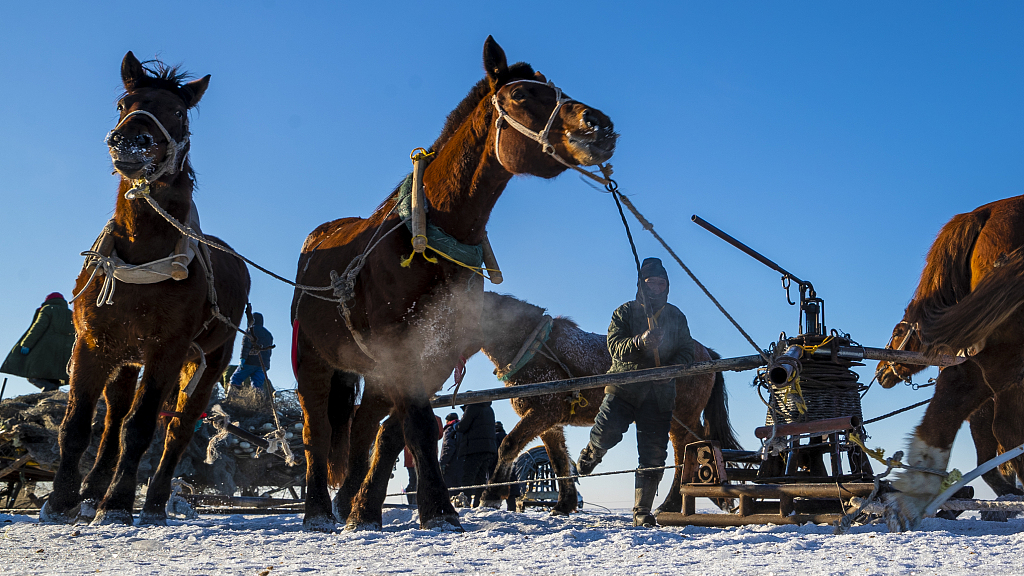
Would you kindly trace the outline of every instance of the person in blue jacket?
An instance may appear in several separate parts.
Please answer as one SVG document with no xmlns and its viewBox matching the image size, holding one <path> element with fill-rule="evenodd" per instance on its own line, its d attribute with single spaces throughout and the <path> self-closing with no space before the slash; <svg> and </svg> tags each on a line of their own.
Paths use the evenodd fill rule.
<svg viewBox="0 0 1024 576">
<path fill-rule="evenodd" d="M 266 372 L 270 367 L 270 362 L 273 343 L 273 336 L 264 326 L 264 319 L 262 313 L 252 313 L 253 322 L 242 341 L 241 358 L 241 363 L 229 380 L 232 386 L 239 389 L 247 378 L 251 380 L 252 386 L 257 389 L 262 389 L 266 379 Z"/>
</svg>

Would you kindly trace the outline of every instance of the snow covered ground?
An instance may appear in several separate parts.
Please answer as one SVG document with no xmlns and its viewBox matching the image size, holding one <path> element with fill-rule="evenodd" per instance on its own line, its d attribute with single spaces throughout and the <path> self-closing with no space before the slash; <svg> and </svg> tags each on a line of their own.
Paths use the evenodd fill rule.
<svg viewBox="0 0 1024 576">
<path fill-rule="evenodd" d="M 585 511 L 566 518 L 551 517 L 539 510 L 518 514 L 503 511 L 462 509 L 460 514 L 466 533 L 442 533 L 420 530 L 413 510 L 386 509 L 383 531 L 327 534 L 302 533 L 300 516 L 207 516 L 188 522 L 172 521 L 170 527 L 107 527 L 39 525 L 34 517 L 0 515 L 0 574 L 59 574 L 114 573 L 125 576 L 140 574 L 228 574 L 274 576 L 288 574 L 430 574 L 649 575 L 664 574 L 724 575 L 845 574 L 869 575 L 916 574 L 1024 574 L 1024 519 L 1005 523 L 983 522 L 972 516 L 954 521 L 927 519 L 921 532 L 890 534 L 881 526 L 859 526 L 848 535 L 834 536 L 829 526 L 759 526 L 723 529 L 690 527 L 632 528 L 627 510 Z"/>
</svg>

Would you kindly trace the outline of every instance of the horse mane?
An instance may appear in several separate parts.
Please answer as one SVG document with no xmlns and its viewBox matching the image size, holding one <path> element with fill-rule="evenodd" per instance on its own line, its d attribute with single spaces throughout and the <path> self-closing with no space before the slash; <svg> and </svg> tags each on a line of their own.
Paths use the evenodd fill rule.
<svg viewBox="0 0 1024 576">
<path fill-rule="evenodd" d="M 473 86 L 467 95 L 449 114 L 440 134 L 428 151 L 437 151 L 453 136 L 458 129 L 474 111 L 483 99 L 491 93 L 490 79 L 485 76 Z M 521 79 L 531 79 L 535 77 L 535 72 L 530 64 L 523 62 L 518 62 L 508 67 L 508 71 L 505 77 L 505 83 Z M 374 217 L 382 217 L 389 205 L 397 196 L 397 186 L 395 191 L 379 204 L 374 211 Z"/>
<path fill-rule="evenodd" d="M 988 214 L 975 212 L 955 216 L 941 229 L 928 253 L 920 281 L 913 298 L 908 305 L 904 316 L 907 321 L 920 323 L 922 328 L 926 327 L 945 311 L 956 304 L 970 293 L 972 280 L 971 261 L 974 245 L 987 220 Z"/>
<path fill-rule="evenodd" d="M 490 78 L 484 77 L 471 89 L 467 95 L 453 110 L 448 116 L 444 126 L 439 136 L 430 149 L 437 150 L 446 143 L 473 112 L 482 100 L 491 93 Z M 503 84 L 516 80 L 534 78 L 535 72 L 530 64 L 523 62 L 518 62 L 508 67 L 508 71 L 504 78 Z"/>
<path fill-rule="evenodd" d="M 189 102 L 192 98 L 191 90 L 185 87 L 185 81 L 195 76 L 181 69 L 181 65 L 169 65 L 157 59 L 142 62 L 142 68 L 147 74 L 133 86 L 134 91 L 143 88 L 152 88 L 166 90 L 176 94 L 186 102 Z M 127 95 L 127 90 L 120 95 L 119 99 Z"/>
</svg>

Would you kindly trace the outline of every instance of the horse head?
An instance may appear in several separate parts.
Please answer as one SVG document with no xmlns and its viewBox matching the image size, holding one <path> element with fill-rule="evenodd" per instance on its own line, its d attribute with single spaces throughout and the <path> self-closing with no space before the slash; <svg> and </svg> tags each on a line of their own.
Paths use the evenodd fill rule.
<svg viewBox="0 0 1024 576">
<path fill-rule="evenodd" d="M 105 140 L 116 171 L 128 180 L 152 182 L 184 169 L 189 137 L 187 111 L 197 105 L 208 86 L 210 76 L 182 84 L 186 75 L 174 67 L 169 67 L 156 60 L 154 68 L 147 68 L 129 51 L 122 60 L 121 73 L 125 94 L 118 100 L 119 122 L 109 133 Z"/>
<path fill-rule="evenodd" d="M 510 72 L 504 51 L 490 35 L 484 45 L 483 58 L 488 80 L 493 93 L 490 100 L 495 116 L 494 152 L 502 166 L 512 174 L 530 174 L 550 179 L 573 165 L 591 166 L 603 163 L 612 156 L 617 138 L 611 119 L 601 111 L 569 97 L 538 71 L 530 79 Z"/>
<path fill-rule="evenodd" d="M 921 365 L 910 365 L 883 361 L 879 361 L 875 375 L 882 388 L 891 388 L 901 381 L 912 384 L 911 376 L 921 371 L 927 366 Z M 920 351 L 921 345 L 920 334 L 915 324 L 902 319 L 894 328 L 890 339 L 886 347 L 887 349 L 911 351 Z"/>
</svg>

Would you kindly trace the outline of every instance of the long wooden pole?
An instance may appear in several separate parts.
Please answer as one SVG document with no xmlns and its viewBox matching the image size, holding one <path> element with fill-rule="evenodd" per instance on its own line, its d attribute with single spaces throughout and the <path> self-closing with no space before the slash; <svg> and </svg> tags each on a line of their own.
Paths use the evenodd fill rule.
<svg viewBox="0 0 1024 576">
<path fill-rule="evenodd" d="M 767 364 L 759 354 L 697 363 L 610 374 L 605 374 L 532 384 L 458 393 L 457 398 L 452 395 L 433 396 L 431 406 L 436 408 L 460 404 L 468 404 L 522 397 L 528 397 L 614 385 L 619 386 L 725 371 L 745 371 Z M 845 359 L 890 361 L 908 364 L 945 366 L 962 363 L 964 358 L 944 355 L 938 358 L 929 358 L 919 353 L 867 347 L 839 347 L 837 356 Z M 818 349 L 815 356 L 826 356 L 831 353 L 825 349 Z"/>
</svg>

